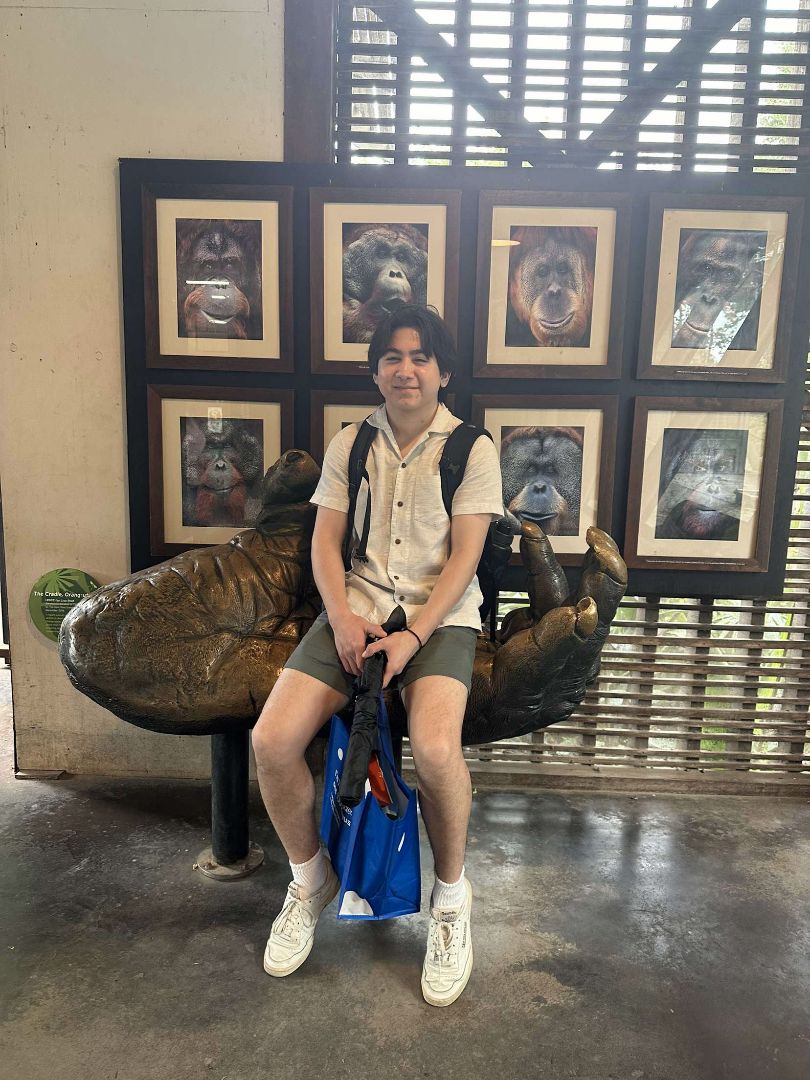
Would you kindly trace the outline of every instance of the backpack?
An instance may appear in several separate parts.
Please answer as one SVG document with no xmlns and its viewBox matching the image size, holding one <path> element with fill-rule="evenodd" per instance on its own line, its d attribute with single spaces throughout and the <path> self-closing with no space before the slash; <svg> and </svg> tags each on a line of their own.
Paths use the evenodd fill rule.
<svg viewBox="0 0 810 1080">
<path fill-rule="evenodd" d="M 366 463 L 370 447 L 379 429 L 363 420 L 350 452 L 348 467 L 348 481 L 349 501 L 347 531 L 341 548 L 345 572 L 352 570 L 352 554 L 359 562 L 367 561 L 366 551 L 371 517 L 371 490 L 367 501 L 362 534 L 357 548 L 352 553 L 352 544 L 357 497 L 363 478 L 370 484 Z M 498 584 L 511 553 L 512 532 L 505 518 L 500 518 L 490 524 L 481 558 L 476 573 L 484 600 L 479 610 L 482 621 L 490 618 L 490 640 L 494 642 L 498 603 Z M 463 479 L 469 454 L 475 441 L 482 436 L 493 439 L 489 432 L 464 421 L 454 429 L 447 438 L 439 464 L 442 498 L 448 517 L 452 517 L 452 504 L 454 495 Z"/>
</svg>

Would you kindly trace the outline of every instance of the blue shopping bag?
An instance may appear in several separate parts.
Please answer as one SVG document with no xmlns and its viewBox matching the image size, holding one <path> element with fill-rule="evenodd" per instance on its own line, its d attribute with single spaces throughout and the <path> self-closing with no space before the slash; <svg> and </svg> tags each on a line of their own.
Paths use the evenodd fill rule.
<svg viewBox="0 0 810 1080">
<path fill-rule="evenodd" d="M 380 920 L 419 912 L 421 896 L 421 882 L 416 792 L 403 782 L 395 767 L 389 726 L 384 703 L 379 699 L 379 751 L 387 778 L 392 778 L 396 803 L 396 817 L 387 816 L 372 793 L 370 783 L 366 784 L 366 795 L 356 807 L 347 809 L 338 802 L 338 790 L 348 744 L 351 724 L 337 714 L 332 718 L 326 770 L 324 795 L 321 819 L 321 834 L 341 883 L 337 918 L 351 920 Z"/>
</svg>

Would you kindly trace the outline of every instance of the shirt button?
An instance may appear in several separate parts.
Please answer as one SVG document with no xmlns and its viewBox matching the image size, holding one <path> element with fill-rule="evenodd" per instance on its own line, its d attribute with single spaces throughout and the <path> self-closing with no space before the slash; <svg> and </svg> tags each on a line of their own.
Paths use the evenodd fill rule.
<svg viewBox="0 0 810 1080">
<path fill-rule="evenodd" d="M 401 466 L 402 469 L 405 469 L 406 467 L 406 463 L 402 463 Z"/>
<path fill-rule="evenodd" d="M 398 501 L 397 504 L 398 507 L 402 507 L 404 506 L 404 502 L 402 501 Z"/>
<path fill-rule="evenodd" d="M 405 597 L 406 596 L 402 595 L 398 597 L 400 601 L 405 601 Z"/>
<path fill-rule="evenodd" d="M 401 541 L 400 539 L 395 539 L 394 543 L 398 545 L 402 542 Z"/>
<path fill-rule="evenodd" d="M 395 575 L 397 574 L 393 575 L 394 580 L 399 580 L 399 575 Z"/>
</svg>

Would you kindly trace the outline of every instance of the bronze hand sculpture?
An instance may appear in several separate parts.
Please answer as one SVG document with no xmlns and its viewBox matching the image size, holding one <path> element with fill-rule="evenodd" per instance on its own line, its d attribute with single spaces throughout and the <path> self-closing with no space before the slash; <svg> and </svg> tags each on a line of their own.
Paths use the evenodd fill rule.
<svg viewBox="0 0 810 1080">
<path fill-rule="evenodd" d="M 316 509 L 308 501 L 318 481 L 319 467 L 305 451 L 288 450 L 268 472 L 263 483 L 263 507 L 255 528 L 242 532 L 227 544 L 189 551 L 85 597 L 66 617 L 60 635 L 60 656 L 71 680 L 79 690 L 126 721 L 147 729 L 174 734 L 209 734 L 240 730 L 252 725 L 285 662 L 322 607 L 311 572 L 310 547 Z M 626 569 L 614 542 L 597 528 L 588 530 L 589 549 L 577 591 L 568 602 L 566 580 L 541 529 L 524 522 L 521 549 L 529 574 L 529 606 L 506 617 L 498 644 L 480 637 L 463 732 L 465 745 L 519 735 L 569 716 L 598 672 L 600 651 L 626 586 Z M 403 721 L 397 695 L 392 695 L 392 724 Z"/>
</svg>

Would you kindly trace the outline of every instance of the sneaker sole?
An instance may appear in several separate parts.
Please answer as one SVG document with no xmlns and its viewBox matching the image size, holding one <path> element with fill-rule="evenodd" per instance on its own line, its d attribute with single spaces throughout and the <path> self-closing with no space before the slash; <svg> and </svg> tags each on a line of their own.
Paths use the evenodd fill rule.
<svg viewBox="0 0 810 1080">
<path fill-rule="evenodd" d="M 281 978 L 293 973 L 304 963 L 310 954 L 314 944 L 314 933 L 304 951 L 284 965 L 271 965 L 268 961 L 266 950 L 263 959 L 263 968 L 266 973 L 273 977 Z M 337 895 L 340 888 L 340 881 L 335 875 L 334 888 L 331 892 L 328 899 L 321 910 L 321 914 Z"/>
<path fill-rule="evenodd" d="M 424 999 L 429 1005 L 437 1007 L 443 1007 L 448 1006 L 455 1002 L 463 992 L 467 985 L 471 974 L 473 963 L 473 948 L 471 946 L 466 966 L 463 974 L 458 984 L 451 992 L 448 996 L 440 996 L 434 995 L 424 983 L 422 983 L 422 992 Z"/>
</svg>

